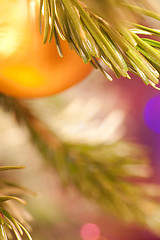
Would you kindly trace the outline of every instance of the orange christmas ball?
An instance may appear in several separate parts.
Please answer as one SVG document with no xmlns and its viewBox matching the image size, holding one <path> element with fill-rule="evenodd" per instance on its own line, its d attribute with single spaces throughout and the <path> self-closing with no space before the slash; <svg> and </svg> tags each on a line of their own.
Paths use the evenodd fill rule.
<svg viewBox="0 0 160 240">
<path fill-rule="evenodd" d="M 28 23 L 26 19 L 26 9 L 28 5 L 24 5 L 21 0 L 12 1 L 8 0 L 7 1 L 9 5 L 5 4 L 5 12 L 9 11 L 10 15 L 7 24 L 4 23 L 4 27 L 8 33 L 9 39 L 5 40 L 5 50 L 0 48 L 0 92 L 10 96 L 21 98 L 34 98 L 52 95 L 60 92 L 66 89 L 84 79 L 84 78 L 91 70 L 90 64 L 84 64 L 74 51 L 70 49 L 66 41 L 61 41 L 61 44 L 64 57 L 60 59 L 54 41 L 51 43 L 43 44 L 42 36 L 40 36 L 37 26 L 37 22 Z M 14 14 L 14 17 L 10 14 Z M 5 38 L 8 37 L 4 35 Z M 14 12 L 12 8 L 14 8 Z"/>
<path fill-rule="evenodd" d="M 66 43 L 62 45 L 64 52 L 64 57 L 62 58 L 58 57 L 57 49 L 53 49 L 53 46 L 50 46 L 50 50 L 52 53 L 53 60 L 50 59 L 50 63 L 48 59 L 38 64 L 32 63 L 34 62 L 29 63 L 29 60 L 27 63 L 23 62 L 15 62 L 6 66 L 0 69 L 0 92 L 12 96 L 20 98 L 33 98 L 52 95 L 60 92 L 66 89 L 84 79 L 84 78 L 91 70 L 91 66 L 88 64 L 84 64 L 80 58 L 72 51 L 68 47 Z"/>
</svg>

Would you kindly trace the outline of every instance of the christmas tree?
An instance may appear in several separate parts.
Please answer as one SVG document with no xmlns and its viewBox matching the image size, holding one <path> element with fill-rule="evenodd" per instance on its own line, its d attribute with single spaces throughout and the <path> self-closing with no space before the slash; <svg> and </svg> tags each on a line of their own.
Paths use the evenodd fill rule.
<svg viewBox="0 0 160 240">
<path fill-rule="evenodd" d="M 159 125 L 160 115 L 158 90 L 160 67 L 159 19 L 158 1 L 153 2 L 130 0 L 105 0 L 101 1 L 93 0 L 82 1 L 72 0 L 7 0 L 1 2 L 1 24 L 0 49 L 1 63 L 0 72 L 1 140 L 0 157 L 1 161 L 0 230 L 0 239 L 4 240 L 13 238 L 22 239 L 43 239 L 65 239 L 102 240 L 110 238 L 124 239 L 124 233 L 116 234 L 115 230 L 129 231 L 127 226 L 131 226 L 143 229 L 140 233 L 153 234 L 150 238 L 158 238 L 160 234 L 160 215 L 159 206 L 160 190 L 158 182 L 158 164 L 154 161 L 159 155 L 158 145 L 160 129 Z M 85 81 L 60 94 L 54 95 L 83 80 L 85 76 L 89 76 Z M 126 238 L 137 238 L 136 234 L 132 236 L 126 234 Z M 144 84 L 138 80 L 143 79 Z"/>
</svg>

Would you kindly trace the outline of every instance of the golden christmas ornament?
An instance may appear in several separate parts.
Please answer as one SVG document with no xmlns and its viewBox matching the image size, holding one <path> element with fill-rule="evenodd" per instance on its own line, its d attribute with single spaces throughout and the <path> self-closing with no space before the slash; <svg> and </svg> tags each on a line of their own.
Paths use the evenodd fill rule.
<svg viewBox="0 0 160 240">
<path fill-rule="evenodd" d="M 62 91 L 63 90 L 82 80 L 88 74 L 92 67 L 88 64 L 84 64 L 81 59 L 77 56 L 75 52 L 71 50 L 66 42 L 62 40 L 61 44 L 64 57 L 62 59 L 58 54 L 55 42 L 48 44 L 43 44 L 42 36 L 39 34 L 37 17 L 38 13 L 38 2 L 33 1 L 17 0 L 13 1 L 9 0 L 6 1 L 0 0 L 1 8 L 1 27 L 2 36 L 0 39 L 0 92 L 12 96 L 20 98 L 32 98 L 52 95 Z"/>
</svg>

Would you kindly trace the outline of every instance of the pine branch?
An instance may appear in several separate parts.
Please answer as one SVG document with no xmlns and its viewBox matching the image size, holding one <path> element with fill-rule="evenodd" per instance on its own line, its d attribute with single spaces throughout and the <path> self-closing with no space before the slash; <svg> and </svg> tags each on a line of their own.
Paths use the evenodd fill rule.
<svg viewBox="0 0 160 240">
<path fill-rule="evenodd" d="M 26 221 L 25 217 L 23 215 L 24 210 L 22 208 L 19 204 L 26 204 L 25 199 L 24 201 L 22 197 L 20 197 L 27 193 L 31 193 L 31 191 L 26 188 L 25 188 L 20 185 L 13 182 L 10 182 L 6 181 L 4 177 L 2 178 L 1 176 L 0 183 L 0 192 L 1 190 L 0 199 L 0 238 L 1 240 L 5 240 L 10 239 L 12 235 L 16 235 L 15 236 L 17 240 L 22 240 L 22 236 L 25 232 L 29 240 L 33 240 L 27 230 L 24 226 L 25 224 L 27 227 L 28 223 Z M 25 167 L 17 166 L 0 166 L 0 171 L 23 169 Z M 23 222 L 23 225 L 21 223 L 19 222 Z"/>
<path fill-rule="evenodd" d="M 70 48 L 75 50 L 77 54 L 81 57 L 84 63 L 90 62 L 94 67 L 99 69 L 104 74 L 108 80 L 112 80 L 112 78 L 107 71 L 103 68 L 99 62 L 99 58 L 113 71 L 118 78 L 121 76 L 130 78 L 128 71 L 132 72 L 140 77 L 147 86 L 149 84 L 157 89 L 160 89 L 156 86 L 159 82 L 160 64 L 160 46 L 159 42 L 152 44 L 148 38 L 143 39 L 138 36 L 140 29 L 148 35 L 159 35 L 159 30 L 146 28 L 145 26 L 136 25 L 137 31 L 132 29 L 135 24 L 131 22 L 135 17 L 144 15 L 155 19 L 160 20 L 160 16 L 159 14 L 145 8 L 145 1 L 141 1 L 142 7 L 126 3 L 126 1 L 117 1 L 107 0 L 100 3 L 96 0 L 92 1 L 94 7 L 94 2 L 96 7 L 91 11 L 89 7 L 91 7 L 91 2 L 86 0 L 82 3 L 77 0 L 40 0 L 40 30 L 42 33 L 42 24 L 43 26 L 44 44 L 49 38 L 49 43 L 54 35 L 58 51 L 62 57 L 63 55 L 59 39 L 61 38 L 69 43 Z M 117 13 L 117 9 L 121 9 L 121 11 Z M 126 18 L 122 18 L 121 15 L 126 16 Z M 88 4 L 86 7 L 84 4 Z"/>
<path fill-rule="evenodd" d="M 23 101 L 1 95 L 0 96 L 0 103 L 2 107 L 6 109 L 15 116 L 19 123 L 22 123 L 27 126 L 33 142 L 44 158 L 55 170 L 64 186 L 68 186 L 72 185 L 83 195 L 95 202 L 104 209 L 118 217 L 130 222 L 135 222 L 149 228 L 154 232 L 159 233 L 159 224 L 156 220 L 159 216 L 158 210 L 159 206 L 155 199 L 158 195 L 157 188 L 153 191 L 155 197 L 147 190 L 147 186 L 135 183 L 131 181 L 132 177 L 136 177 L 147 176 L 146 165 L 149 169 L 148 161 L 146 155 L 146 149 L 143 149 L 140 145 L 122 141 L 109 145 L 104 145 L 92 146 L 85 144 L 70 144 L 61 140 L 53 133 L 47 127 L 32 111 L 29 106 Z M 155 188 L 154 183 L 151 187 Z M 153 210 L 151 213 L 149 209 Z M 152 226 L 150 223 L 152 220 Z"/>
</svg>

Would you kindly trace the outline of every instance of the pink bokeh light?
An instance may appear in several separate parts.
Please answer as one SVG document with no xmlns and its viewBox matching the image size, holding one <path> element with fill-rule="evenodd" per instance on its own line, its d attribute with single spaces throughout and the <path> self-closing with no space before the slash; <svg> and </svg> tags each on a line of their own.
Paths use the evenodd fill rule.
<svg viewBox="0 0 160 240">
<path fill-rule="evenodd" d="M 95 224 L 91 223 L 86 223 L 88 224 L 83 225 L 80 231 L 80 235 L 83 240 L 97 240 L 100 236 L 100 231 L 99 227 Z"/>
</svg>

